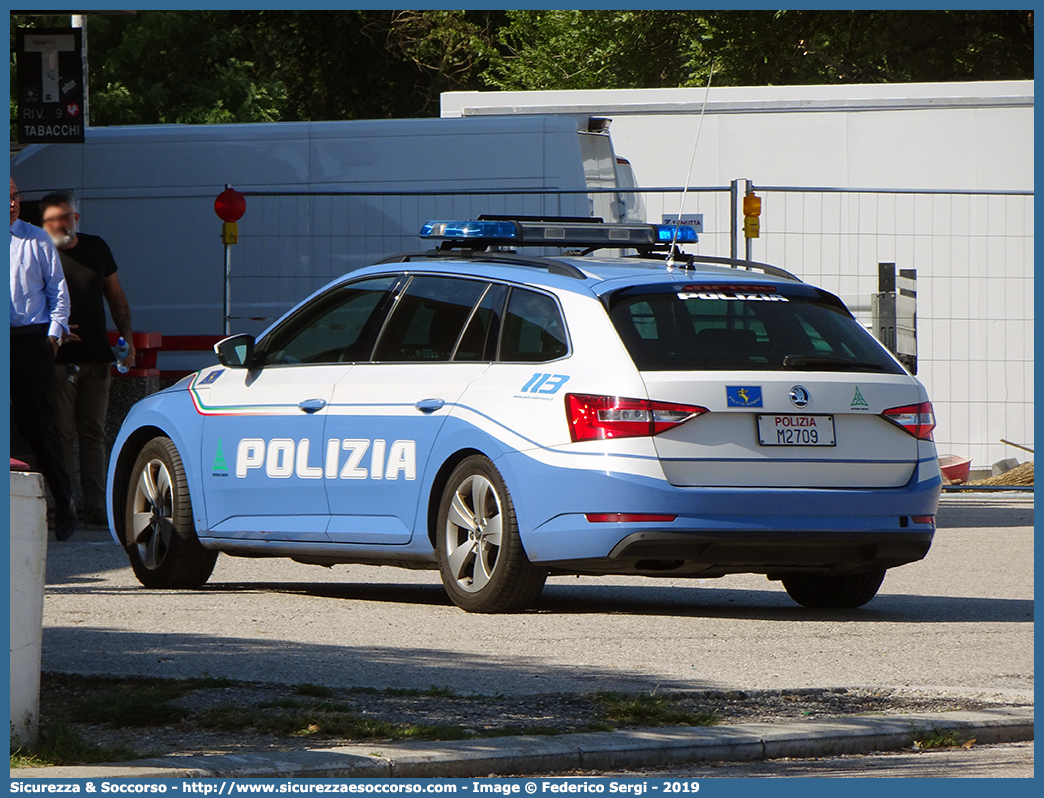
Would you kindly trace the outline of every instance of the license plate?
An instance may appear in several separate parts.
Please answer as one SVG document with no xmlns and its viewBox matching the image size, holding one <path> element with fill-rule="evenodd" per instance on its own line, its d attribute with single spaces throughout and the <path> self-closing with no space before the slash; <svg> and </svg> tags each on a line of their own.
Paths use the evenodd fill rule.
<svg viewBox="0 0 1044 798">
<path fill-rule="evenodd" d="M 832 415 L 758 415 L 759 444 L 766 446 L 835 446 L 834 420 Z"/>
</svg>

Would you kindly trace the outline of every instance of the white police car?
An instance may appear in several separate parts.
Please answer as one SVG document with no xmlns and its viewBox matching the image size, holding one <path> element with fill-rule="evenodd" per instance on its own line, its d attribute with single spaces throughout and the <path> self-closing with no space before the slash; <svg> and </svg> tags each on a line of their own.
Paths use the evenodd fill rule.
<svg viewBox="0 0 1044 798">
<path fill-rule="evenodd" d="M 838 298 L 773 267 L 677 254 L 664 262 L 673 237 L 695 240 L 690 228 L 526 220 L 428 223 L 421 237 L 441 243 L 436 250 L 393 257 L 332 282 L 283 317 L 258 339 L 236 335 L 216 345 L 219 362 L 134 405 L 115 442 L 108 481 L 110 522 L 140 581 L 148 587 L 197 587 L 207 581 L 218 555 L 277 556 L 312 564 L 363 563 L 439 569 L 448 595 L 466 611 L 516 611 L 533 603 L 549 574 L 624 574 L 672 577 L 716 577 L 732 573 L 765 573 L 805 607 L 856 607 L 875 596 L 886 569 L 924 558 L 932 539 L 941 481 L 932 434 L 935 419 L 924 388 L 854 320 Z M 521 254 L 526 246 L 572 250 L 564 255 Z M 608 249 L 637 250 L 638 258 L 598 255 Z"/>
</svg>

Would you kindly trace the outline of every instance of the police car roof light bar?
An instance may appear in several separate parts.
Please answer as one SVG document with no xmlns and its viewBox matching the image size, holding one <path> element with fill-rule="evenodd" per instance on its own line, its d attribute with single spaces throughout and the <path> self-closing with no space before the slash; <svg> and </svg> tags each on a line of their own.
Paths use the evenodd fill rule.
<svg viewBox="0 0 1044 798">
<path fill-rule="evenodd" d="M 670 247 L 673 241 L 692 243 L 699 241 L 695 228 L 685 225 L 609 224 L 598 222 L 531 221 L 515 220 L 469 220 L 465 221 L 428 221 L 420 232 L 420 238 L 441 240 L 474 249 L 480 246 L 495 245 L 530 246 L 597 249 L 605 247 L 647 249 Z"/>
</svg>

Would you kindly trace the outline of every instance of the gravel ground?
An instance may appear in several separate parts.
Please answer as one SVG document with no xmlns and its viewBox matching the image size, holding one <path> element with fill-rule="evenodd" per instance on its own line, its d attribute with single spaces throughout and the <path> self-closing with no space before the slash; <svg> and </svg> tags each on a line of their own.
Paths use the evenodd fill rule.
<svg viewBox="0 0 1044 798">
<path fill-rule="evenodd" d="M 1012 704 L 1000 697 L 944 695 L 906 690 L 837 688 L 784 691 L 708 691 L 656 694 L 661 702 L 638 701 L 646 707 L 656 704 L 652 715 L 616 715 L 620 704 L 633 706 L 634 696 L 551 695 L 510 698 L 499 696 L 462 696 L 435 689 L 419 695 L 255 683 L 239 683 L 191 688 L 166 701 L 181 710 L 181 717 L 154 724 L 130 725 L 127 719 L 99 722 L 104 709 L 115 703 L 115 697 L 135 694 L 150 686 L 160 689 L 179 683 L 167 681 L 124 680 L 45 673 L 41 696 L 41 715 L 45 726 L 57 719 L 65 720 L 86 739 L 104 747 L 127 745 L 143 756 L 199 755 L 330 747 L 352 743 L 373 744 L 375 750 L 390 739 L 386 725 L 371 733 L 352 736 L 326 732 L 332 719 L 349 717 L 358 722 L 384 722 L 400 729 L 416 726 L 436 727 L 416 739 L 445 739 L 527 733 L 550 734 L 640 726 L 675 725 L 680 713 L 712 714 L 718 725 L 860 715 L 884 715 L 978 709 Z M 252 718 L 253 725 L 234 729 L 207 728 L 207 717 L 216 715 Z M 295 730 L 278 733 L 259 729 L 272 717 L 292 715 L 298 720 Z M 664 715 L 665 707 L 676 714 Z M 152 705 L 165 702 L 161 696 Z"/>
</svg>

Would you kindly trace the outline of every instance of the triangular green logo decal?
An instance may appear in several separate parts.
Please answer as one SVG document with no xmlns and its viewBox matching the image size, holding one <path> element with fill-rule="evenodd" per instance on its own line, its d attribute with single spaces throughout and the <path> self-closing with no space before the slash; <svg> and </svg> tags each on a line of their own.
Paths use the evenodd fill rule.
<svg viewBox="0 0 1044 798">
<path fill-rule="evenodd" d="M 860 408 L 869 409 L 869 406 L 857 386 L 855 392 L 851 405 L 851 409 Z"/>
<path fill-rule="evenodd" d="M 227 465 L 223 455 L 222 444 L 220 439 L 219 439 L 215 456 L 212 468 L 213 471 L 227 471 Z"/>
</svg>

